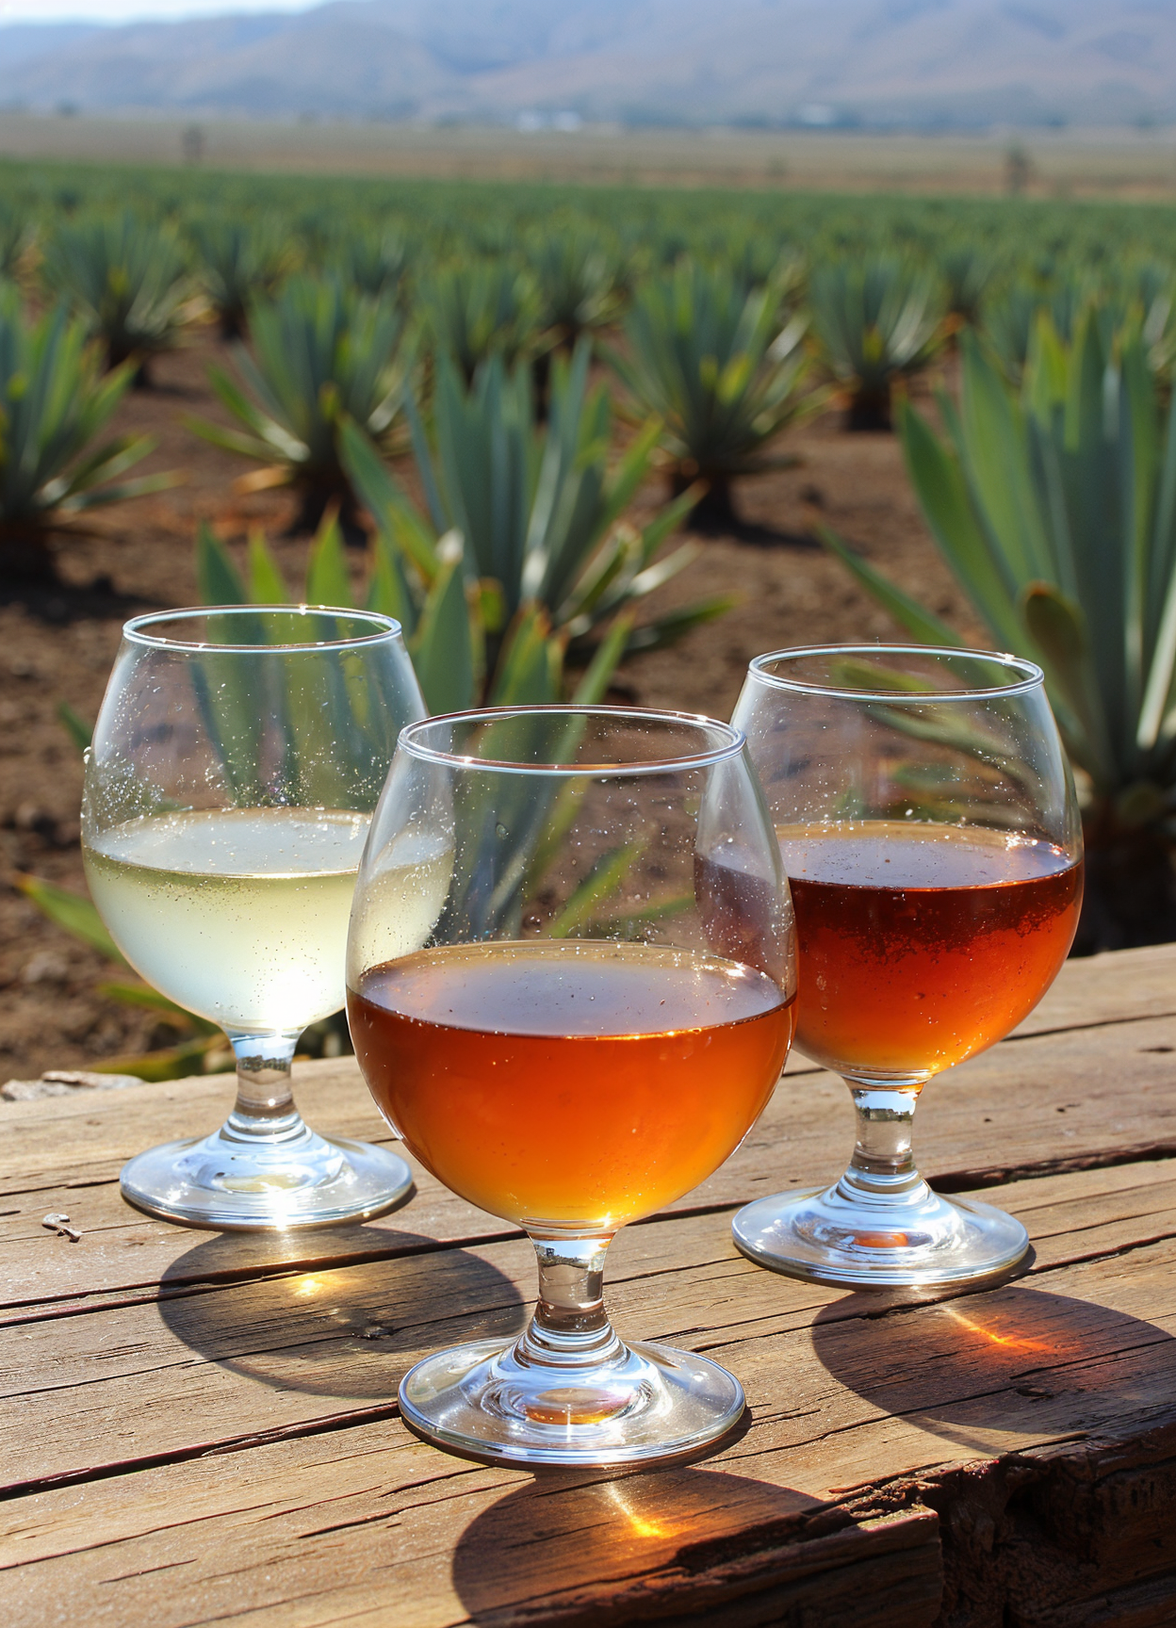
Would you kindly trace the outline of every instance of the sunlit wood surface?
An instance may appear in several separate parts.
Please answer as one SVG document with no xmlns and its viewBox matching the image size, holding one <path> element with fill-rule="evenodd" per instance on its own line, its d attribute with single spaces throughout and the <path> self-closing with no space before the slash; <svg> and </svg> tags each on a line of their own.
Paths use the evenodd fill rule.
<svg viewBox="0 0 1176 1628">
<path fill-rule="evenodd" d="M 446 1342 L 519 1330 L 533 1286 L 533 1253 L 524 1238 L 448 1194 L 423 1172 L 407 1207 L 366 1226 L 267 1239 L 198 1233 L 153 1222 L 122 1204 L 116 1182 L 122 1160 L 148 1144 L 211 1127 L 228 1107 L 227 1078 L 0 1106 L 0 1488 L 0 1623 L 177 1627 L 200 1623 L 365 1628 L 656 1623 L 894 1628 L 1158 1628 L 1176 1617 L 1176 946 L 1075 962 L 1015 1037 L 930 1087 L 918 1114 L 922 1168 L 948 1191 L 976 1189 L 1024 1219 L 1035 1249 L 1025 1274 L 1001 1288 L 914 1305 L 808 1286 L 754 1268 L 730 1244 L 729 1217 L 738 1204 L 799 1180 L 832 1179 L 847 1156 L 852 1124 L 845 1087 L 796 1058 L 763 1120 L 724 1169 L 668 1213 L 622 1233 L 610 1256 L 611 1311 L 623 1335 L 668 1340 L 715 1355 L 742 1379 L 751 1405 L 745 1429 L 705 1461 L 661 1473 L 532 1476 L 469 1464 L 417 1442 L 397 1419 L 396 1383 L 413 1360 Z M 382 1130 L 351 1059 L 299 1069 L 299 1100 L 320 1128 L 379 1138 Z M 40 1225 L 49 1212 L 69 1214 L 78 1243 Z"/>
</svg>

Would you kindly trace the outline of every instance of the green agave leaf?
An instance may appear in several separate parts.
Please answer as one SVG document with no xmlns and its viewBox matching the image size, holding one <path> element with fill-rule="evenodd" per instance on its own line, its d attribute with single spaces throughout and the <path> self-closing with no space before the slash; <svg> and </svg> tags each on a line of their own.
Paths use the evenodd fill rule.
<svg viewBox="0 0 1176 1628">
<path fill-rule="evenodd" d="M 42 879 L 29 875 L 17 875 L 15 885 L 46 917 L 71 935 L 94 948 L 115 964 L 125 968 L 128 964 L 104 925 L 96 908 L 89 899 Z"/>
<path fill-rule="evenodd" d="M 825 546 L 841 560 L 862 585 L 902 627 L 920 642 L 935 645 L 963 647 L 964 641 L 948 625 L 909 596 L 848 547 L 839 536 L 826 527 L 821 527 L 818 532 Z"/>
<path fill-rule="evenodd" d="M 315 538 L 308 564 L 306 588 L 307 604 L 338 607 L 351 607 L 354 601 L 350 577 L 347 567 L 341 530 L 338 523 L 338 511 L 327 512 Z"/>
<path fill-rule="evenodd" d="M 429 712 L 435 714 L 464 709 L 476 703 L 479 666 L 466 596 L 463 566 L 460 557 L 443 566 L 428 595 L 413 639 L 412 654 L 417 676 Z"/>
<path fill-rule="evenodd" d="M 268 547 L 264 534 L 258 529 L 250 534 L 248 549 L 248 596 L 251 603 L 277 605 L 290 603 L 289 590 L 277 561 Z"/>
<path fill-rule="evenodd" d="M 909 475 L 925 517 L 951 569 L 1003 648 L 1017 650 L 1021 633 L 1014 607 L 1015 578 L 993 558 L 974 509 L 969 490 L 959 463 L 910 404 L 900 400 L 897 412 L 897 424 Z"/>
<path fill-rule="evenodd" d="M 507 621 L 507 603 L 501 584 L 491 578 L 482 578 L 478 585 L 479 611 L 487 634 L 496 634 L 502 631 Z"/>
<path fill-rule="evenodd" d="M 71 471 L 64 487 L 65 496 L 74 496 L 99 481 L 109 480 L 124 472 L 156 448 L 158 442 L 150 436 L 128 434 L 116 438 L 80 461 Z M 166 482 L 169 487 L 178 484 L 184 477 L 177 472 L 165 476 L 147 477 Z"/>
<path fill-rule="evenodd" d="M 600 905 L 619 890 L 627 876 L 648 846 L 648 839 L 641 838 L 604 853 L 594 864 L 588 874 L 574 890 L 561 911 L 549 922 L 548 933 L 551 938 L 565 938 L 572 935 L 595 916 Z"/>
<path fill-rule="evenodd" d="M 631 939 L 640 936 L 645 929 L 658 925 L 667 918 L 682 914 L 695 908 L 697 901 L 693 890 L 671 895 L 652 901 L 645 910 L 638 912 L 623 910 L 613 913 L 606 912 L 581 924 L 584 936 L 594 938 Z"/>
<path fill-rule="evenodd" d="M 493 706 L 549 704 L 558 701 L 562 671 L 562 648 L 559 640 L 552 637 L 549 619 L 541 606 L 529 605 L 520 612 L 507 636 L 496 669 L 489 699 Z"/>
<path fill-rule="evenodd" d="M 93 725 L 87 723 L 82 717 L 68 702 L 62 701 L 57 708 L 57 716 L 79 753 L 83 753 L 91 746 Z"/>
<path fill-rule="evenodd" d="M 123 1004 L 158 1011 L 179 1020 L 199 1034 L 211 1036 L 223 1034 L 219 1026 L 187 1010 L 147 985 L 126 983 L 118 981 L 105 981 L 96 986 L 100 993 Z"/>
<path fill-rule="evenodd" d="M 203 1036 L 171 1048 L 154 1052 L 110 1059 L 92 1065 L 95 1072 L 132 1074 L 147 1082 L 159 1082 L 208 1073 L 207 1058 L 223 1047 L 226 1053 L 224 1066 L 216 1072 L 230 1072 L 235 1067 L 231 1053 L 219 1032 L 210 1036 Z"/>
<path fill-rule="evenodd" d="M 226 547 L 215 535 L 207 522 L 201 521 L 197 529 L 196 552 L 196 574 L 201 603 L 207 606 L 245 604 L 249 599 L 245 584 Z"/>
<path fill-rule="evenodd" d="M 1176 572 L 1172 573 L 1164 600 L 1159 628 L 1140 712 L 1136 742 L 1142 751 L 1152 751 L 1162 734 L 1170 735 L 1173 721 L 1171 715 L 1173 686 L 1176 682 Z"/>
<path fill-rule="evenodd" d="M 677 498 L 670 502 L 642 531 L 642 564 L 648 567 L 659 547 L 686 518 L 705 495 L 706 484 L 697 480 Z"/>
<path fill-rule="evenodd" d="M 629 637 L 626 648 L 626 655 L 663 648 L 675 642 L 694 628 L 713 620 L 729 611 L 742 601 L 739 594 L 721 594 L 698 601 L 670 612 L 659 618 L 634 628 Z"/>
<path fill-rule="evenodd" d="M 436 547 L 436 535 L 416 512 L 384 462 L 370 437 L 349 417 L 343 416 L 339 429 L 340 456 L 345 469 L 361 500 L 371 513 L 381 533 L 395 540 L 428 583 L 432 583 L 439 569 Z"/>
<path fill-rule="evenodd" d="M 224 642 L 220 635 L 226 631 L 215 616 L 209 616 L 209 639 L 213 647 L 201 652 L 192 664 L 191 681 L 210 738 L 218 753 L 228 782 L 238 794 L 253 794 L 258 779 L 256 746 L 259 728 L 256 699 L 249 694 L 236 663 L 217 653 L 214 644 Z M 249 603 L 247 588 L 231 556 L 205 521 L 197 528 L 196 571 L 201 603 L 208 606 Z M 260 628 L 233 628 L 233 637 L 246 633 L 259 639 Z"/>
<path fill-rule="evenodd" d="M 73 494 L 62 502 L 61 509 L 67 513 L 82 513 L 101 506 L 121 502 L 160 491 L 170 489 L 182 483 L 184 476 L 174 473 L 161 473 L 101 488 Z"/>
<path fill-rule="evenodd" d="M 1088 646 L 1080 607 L 1064 597 L 1051 583 L 1031 582 L 1022 595 L 1021 608 L 1026 627 L 1044 659 L 1053 682 L 1066 705 L 1081 724 L 1085 740 L 1069 743 L 1081 762 L 1101 786 L 1112 783 L 1115 777 L 1114 754 L 1107 733 L 1099 696 L 1094 688 L 1094 671 L 1087 658 Z"/>
<path fill-rule="evenodd" d="M 411 639 L 417 624 L 417 609 L 415 600 L 404 570 L 399 552 L 382 531 L 372 540 L 371 547 L 373 564 L 366 600 L 366 609 L 395 618 L 399 622 L 406 639 Z"/>
<path fill-rule="evenodd" d="M 572 701 L 578 705 L 592 705 L 601 701 L 606 693 L 614 673 L 626 653 L 633 626 L 632 614 L 624 614 L 616 618 L 598 647 L 572 695 Z"/>
</svg>

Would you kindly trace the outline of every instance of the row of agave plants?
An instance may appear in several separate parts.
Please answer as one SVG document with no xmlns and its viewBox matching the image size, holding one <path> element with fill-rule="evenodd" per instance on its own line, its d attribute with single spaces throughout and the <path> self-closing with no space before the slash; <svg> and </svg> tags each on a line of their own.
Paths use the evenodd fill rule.
<svg viewBox="0 0 1176 1628">
<path fill-rule="evenodd" d="M 622 388 L 620 412 L 638 424 L 659 421 L 658 454 L 678 494 L 700 481 L 697 521 L 733 522 L 732 483 L 779 460 L 772 445 L 784 429 L 840 392 L 853 428 L 888 428 L 895 385 L 923 368 L 966 327 L 978 325 L 1011 382 L 1024 372 L 1035 322 L 1044 310 L 1064 339 L 1092 306 L 1109 331 L 1137 319 L 1154 372 L 1167 379 L 1175 351 L 1171 276 L 1150 265 L 1109 287 L 1078 276 L 1051 289 L 1018 283 L 985 307 L 985 259 L 979 251 L 949 255 L 944 276 L 909 258 L 885 254 L 806 267 L 787 253 L 768 269 L 686 257 L 628 287 L 598 240 L 574 233 L 541 239 L 524 265 L 514 255 L 461 261 L 413 275 L 402 239 L 356 237 L 327 271 L 278 279 L 279 249 L 257 229 L 222 220 L 220 237 L 205 239 L 205 300 L 201 306 L 169 230 L 126 213 L 65 228 L 45 245 L 33 299 L 48 307 L 37 320 L 25 319 L 19 284 L 0 280 L 1 375 L 7 431 L 0 455 L 0 558 L 5 574 L 43 575 L 52 568 L 45 538 L 65 517 L 156 485 L 114 480 L 148 450 L 144 439 L 88 450 L 126 387 L 145 380 L 149 357 L 179 342 L 185 321 L 214 305 L 234 342 L 235 377 L 214 369 L 213 384 L 237 425 L 231 430 L 194 422 L 196 431 L 260 465 L 246 484 L 294 484 L 303 498 L 302 523 L 310 531 L 331 502 L 341 505 L 345 536 L 359 539 L 359 493 L 342 453 L 342 426 L 354 422 L 388 455 L 425 446 L 422 426 L 459 386 L 484 404 L 483 376 L 493 362 L 532 395 L 527 411 L 542 418 L 550 410 L 552 363 L 593 336 Z"/>
<path fill-rule="evenodd" d="M 1050 254 L 1017 264 L 986 246 L 949 235 L 938 251 L 916 252 L 899 242 L 866 251 L 835 244 L 810 255 L 777 234 L 692 245 L 682 236 L 660 238 L 572 221 L 528 228 L 491 243 L 483 231 L 472 249 L 359 222 L 346 229 L 298 233 L 277 214 L 254 222 L 227 214 L 193 219 L 184 229 L 128 211 L 98 215 L 37 233 L 20 212 L 0 201 L 0 278 L 21 279 L 42 297 L 63 298 L 84 315 L 113 367 L 133 355 L 143 382 L 151 355 L 177 344 L 187 323 L 214 314 L 226 339 L 244 335 L 252 308 L 297 274 L 328 275 L 356 295 L 419 309 L 424 328 L 470 372 L 491 347 L 507 356 L 537 355 L 586 331 L 607 328 L 649 279 L 660 280 L 683 255 L 723 275 L 742 292 L 769 285 L 798 302 L 806 293 L 815 340 L 829 371 L 842 380 L 861 379 L 865 402 L 878 397 L 880 377 L 921 366 L 959 325 L 975 325 L 990 306 L 992 338 L 1012 366 L 1023 365 L 1030 315 L 1044 299 L 1062 320 L 1097 287 L 1121 303 L 1142 300 L 1163 335 L 1169 324 L 1173 271 L 1166 260 L 1130 258 L 1113 271 Z"/>
</svg>

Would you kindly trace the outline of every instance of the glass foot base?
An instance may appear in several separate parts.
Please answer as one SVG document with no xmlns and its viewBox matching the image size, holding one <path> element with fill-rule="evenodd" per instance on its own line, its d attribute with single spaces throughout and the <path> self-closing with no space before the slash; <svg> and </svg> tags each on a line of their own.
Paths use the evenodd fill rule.
<svg viewBox="0 0 1176 1628">
<path fill-rule="evenodd" d="M 776 1271 L 810 1281 L 854 1288 L 884 1288 L 947 1285 L 990 1278 L 1010 1269 L 1024 1256 L 1030 1243 L 1025 1228 L 1012 1216 L 972 1199 L 948 1201 L 920 1182 L 918 1192 L 889 1206 L 855 1204 L 840 1184 L 828 1190 L 794 1190 L 759 1200 L 738 1211 L 732 1226 L 735 1245 L 752 1260 Z"/>
<path fill-rule="evenodd" d="M 359 1221 L 389 1210 L 406 1196 L 412 1187 L 412 1172 L 402 1158 L 379 1146 L 343 1139 L 326 1139 L 301 1124 L 297 1134 L 284 1138 L 238 1138 L 222 1129 L 207 1137 L 161 1144 L 129 1160 L 120 1175 L 123 1198 L 150 1215 L 185 1225 L 216 1230 L 282 1230 Z"/>
<path fill-rule="evenodd" d="M 684 1456 L 726 1434 L 742 1416 L 745 1404 L 741 1385 L 726 1370 L 705 1358 L 652 1343 L 622 1347 L 620 1357 L 594 1369 L 554 1370 L 518 1360 L 516 1347 L 481 1341 L 436 1354 L 412 1367 L 398 1390 L 402 1417 L 415 1432 L 436 1445 L 486 1462 L 569 1467 L 651 1462 Z"/>
</svg>

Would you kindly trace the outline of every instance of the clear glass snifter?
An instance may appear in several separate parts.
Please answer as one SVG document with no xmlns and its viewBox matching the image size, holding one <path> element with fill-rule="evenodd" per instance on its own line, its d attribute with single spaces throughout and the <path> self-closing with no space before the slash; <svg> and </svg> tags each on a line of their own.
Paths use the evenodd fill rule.
<svg viewBox="0 0 1176 1628">
<path fill-rule="evenodd" d="M 129 963 L 164 996 L 225 1029 L 237 1060 L 237 1104 L 219 1131 L 150 1149 L 128 1161 L 121 1174 L 123 1196 L 152 1215 L 194 1226 L 224 1229 L 290 1228 L 354 1220 L 391 1208 L 412 1185 L 407 1163 L 384 1147 L 320 1135 L 305 1125 L 292 1101 L 291 1065 L 300 1032 L 343 1006 L 346 935 L 356 869 L 401 726 L 424 715 L 422 698 L 396 621 L 368 612 L 316 607 L 233 606 L 172 611 L 137 617 L 127 624 L 87 755 L 82 834 L 87 881 L 103 920 Z"/>
<path fill-rule="evenodd" d="M 737 1246 L 762 1264 L 800 1277 L 855 1287 L 905 1287 L 979 1280 L 1010 1269 L 1029 1244 L 1021 1222 L 986 1204 L 936 1195 L 917 1172 L 911 1148 L 912 1120 L 921 1091 L 935 1075 L 1001 1040 L 1029 1014 L 1060 970 L 1074 937 L 1082 895 L 1082 831 L 1073 784 L 1038 667 L 1016 657 L 962 649 L 894 645 L 843 646 L 782 650 L 753 660 L 735 714 L 764 787 L 796 914 L 799 980 L 797 1045 L 811 1058 L 846 1078 L 857 1115 L 857 1143 L 850 1166 L 837 1184 L 764 1197 L 740 1210 L 733 1225 Z"/>
<path fill-rule="evenodd" d="M 539 707 L 477 712 L 433 719 L 405 728 L 361 865 L 348 944 L 348 1011 L 357 1057 L 378 1106 L 409 1148 L 452 1191 L 530 1234 L 539 1264 L 539 1298 L 528 1329 L 516 1342 L 479 1342 L 425 1358 L 400 1385 L 401 1416 L 426 1439 L 477 1458 L 523 1464 L 585 1465 L 652 1461 L 689 1452 L 727 1432 L 744 1410 L 739 1382 L 709 1358 L 655 1344 L 626 1345 L 613 1330 L 602 1303 L 605 1254 L 619 1227 L 662 1210 L 711 1174 L 741 1141 L 769 1099 L 791 1043 L 794 971 L 791 917 L 776 844 L 739 730 L 701 717 L 614 708 Z"/>
</svg>

